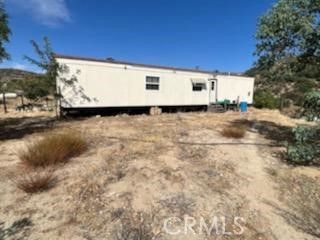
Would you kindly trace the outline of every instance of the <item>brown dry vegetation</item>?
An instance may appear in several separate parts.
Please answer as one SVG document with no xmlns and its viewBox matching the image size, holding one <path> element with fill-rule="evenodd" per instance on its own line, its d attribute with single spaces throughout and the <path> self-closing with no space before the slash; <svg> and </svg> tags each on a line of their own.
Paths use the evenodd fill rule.
<svg viewBox="0 0 320 240">
<path fill-rule="evenodd" d="M 246 128 L 244 126 L 240 125 L 235 125 L 237 126 L 228 126 L 223 128 L 222 133 L 221 131 L 222 136 L 230 138 L 242 138 L 244 137 L 246 132 Z"/>
<path fill-rule="evenodd" d="M 85 139 L 83 135 L 77 132 L 68 130 L 63 130 L 60 132 L 50 132 L 46 134 L 43 138 L 27 144 L 26 149 L 20 150 L 19 154 L 18 154 L 21 161 L 24 165 L 32 167 L 42 167 L 51 166 L 67 162 L 71 157 L 75 157 L 79 155 L 84 152 L 87 148 L 87 144 Z"/>
<path fill-rule="evenodd" d="M 50 132 L 46 134 L 39 140 L 27 144 L 27 148 L 19 151 L 18 156 L 22 164 L 22 169 L 9 173 L 8 176 L 13 183 L 20 189 L 27 193 L 35 193 L 44 191 L 50 189 L 56 183 L 56 178 L 54 175 L 54 166 L 60 164 L 65 163 L 72 157 L 78 156 L 87 149 L 87 142 L 82 135 L 77 132 L 68 130 L 64 130 L 57 132 Z"/>
<path fill-rule="evenodd" d="M 54 170 L 52 169 L 42 169 L 30 170 L 29 168 L 29 171 L 26 170 L 22 172 L 18 172 L 10 173 L 9 177 L 11 180 L 18 188 L 27 193 L 33 193 L 45 191 L 49 189 L 54 186 L 56 179 L 54 175 Z"/>
<path fill-rule="evenodd" d="M 191 113 L 164 114 L 157 116 L 131 116 L 123 115 L 112 117 L 88 118 L 55 123 L 54 128 L 58 132 L 68 129 L 86 132 L 86 140 L 91 140 L 86 153 L 73 158 L 68 164 L 56 166 L 54 175 L 58 180 L 53 188 L 40 194 L 29 195 L 17 189 L 7 177 L 7 171 L 15 172 L 20 165 L 20 159 L 15 153 L 28 143 L 42 141 L 44 134 L 31 133 L 23 137 L 9 138 L 0 142 L 0 218 L 4 222 L 0 229 L 10 229 L 13 223 L 22 219 L 30 219 L 32 226 L 28 226 L 29 231 L 22 229 L 18 234 L 23 234 L 30 239 L 137 239 L 197 239 L 288 240 L 317 240 L 317 197 L 319 185 L 320 169 L 312 167 L 290 167 L 278 157 L 285 148 L 275 143 L 286 134 L 281 133 L 304 121 L 287 118 L 276 111 L 251 109 L 247 115 L 231 112 L 220 114 L 197 112 Z M 239 216 L 245 219 L 243 235 L 219 235 L 213 234 L 195 235 L 191 233 L 171 236 L 162 231 L 164 220 L 169 217 L 184 215 L 210 220 L 214 216 L 226 216 L 227 220 L 226 227 L 229 232 L 234 230 L 233 217 Z M 221 130 L 227 126 L 237 126 L 245 125 L 246 132 L 243 138 L 236 139 L 221 137 Z M 304 221 L 304 227 L 298 226 L 299 220 Z M 287 216 L 294 216 L 295 221 L 289 221 Z M 183 229 L 183 222 L 174 226 Z M 309 191 L 305 184 L 312 186 Z M 13 239 L 19 235 L 12 234 Z M 314 196 L 312 201 L 307 199 Z"/>
<path fill-rule="evenodd" d="M 112 234 L 112 239 L 117 240 L 122 240 L 126 239 L 131 240 L 151 240 L 160 238 L 161 233 L 160 229 L 155 233 L 155 227 L 153 224 L 154 220 L 153 219 L 154 216 L 150 216 L 150 215 L 143 212 L 137 212 L 127 211 L 129 212 L 122 213 L 120 217 L 120 224 L 115 229 Z"/>
</svg>

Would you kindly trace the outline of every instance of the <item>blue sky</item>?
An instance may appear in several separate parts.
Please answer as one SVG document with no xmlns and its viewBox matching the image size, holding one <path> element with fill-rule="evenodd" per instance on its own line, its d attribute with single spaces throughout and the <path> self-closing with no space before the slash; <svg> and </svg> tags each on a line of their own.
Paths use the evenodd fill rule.
<svg viewBox="0 0 320 240">
<path fill-rule="evenodd" d="M 5 0 L 7 10 L 10 16 L 10 26 L 12 30 L 11 42 L 6 46 L 12 59 L 1 64 L 0 67 L 11 67 L 32 70 L 37 70 L 23 59 L 23 55 L 34 56 L 30 43 L 31 38 L 40 42 L 43 36 L 49 36 L 54 49 L 57 53 L 100 58 L 113 57 L 114 59 L 145 63 L 192 68 L 199 65 L 200 69 L 239 72 L 244 71 L 252 66 L 254 59 L 253 55 L 255 43 L 254 37 L 257 20 L 276 0 L 155 0 L 12 0 Z"/>
</svg>

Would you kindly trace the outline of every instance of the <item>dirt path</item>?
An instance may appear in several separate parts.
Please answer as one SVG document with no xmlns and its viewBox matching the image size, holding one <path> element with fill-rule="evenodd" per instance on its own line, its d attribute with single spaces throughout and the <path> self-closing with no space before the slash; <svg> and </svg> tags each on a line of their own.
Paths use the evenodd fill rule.
<svg viewBox="0 0 320 240">
<path fill-rule="evenodd" d="M 266 228 L 262 231 L 272 239 L 289 239 L 293 240 L 310 239 L 315 239 L 310 236 L 298 231 L 293 227 L 287 224 L 285 220 L 275 212 L 275 209 L 270 204 L 281 206 L 281 204 L 278 200 L 279 194 L 276 183 L 272 179 L 267 171 L 270 166 L 279 164 L 279 160 L 273 157 L 262 148 L 253 145 L 249 146 L 241 146 L 240 144 L 234 152 L 238 157 L 237 161 L 241 162 L 237 166 L 238 172 L 246 179 L 245 183 L 240 184 L 236 190 L 238 194 L 240 193 L 244 194 L 247 200 L 249 200 L 249 207 L 251 211 L 260 216 L 260 219 L 267 223 Z M 268 142 L 255 133 L 249 133 L 249 138 L 256 142 Z M 241 155 L 236 154 L 241 151 Z"/>
</svg>

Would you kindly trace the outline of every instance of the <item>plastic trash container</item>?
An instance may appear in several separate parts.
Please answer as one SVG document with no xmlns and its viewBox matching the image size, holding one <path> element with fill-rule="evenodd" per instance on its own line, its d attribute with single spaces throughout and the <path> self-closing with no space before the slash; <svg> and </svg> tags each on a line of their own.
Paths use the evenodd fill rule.
<svg viewBox="0 0 320 240">
<path fill-rule="evenodd" d="M 243 112 L 247 112 L 248 108 L 248 106 L 247 102 L 240 102 L 240 111 Z"/>
</svg>

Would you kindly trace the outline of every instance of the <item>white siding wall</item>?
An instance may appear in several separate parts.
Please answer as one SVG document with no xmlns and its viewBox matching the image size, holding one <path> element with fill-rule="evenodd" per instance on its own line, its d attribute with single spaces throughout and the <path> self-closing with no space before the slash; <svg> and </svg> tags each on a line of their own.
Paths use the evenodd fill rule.
<svg viewBox="0 0 320 240">
<path fill-rule="evenodd" d="M 231 102 L 233 101 L 237 101 L 238 97 L 240 101 L 245 101 L 249 103 L 247 104 L 253 104 L 253 100 L 254 78 L 239 76 L 232 76 L 219 75 L 215 77 L 218 81 L 217 87 L 218 101 L 222 101 L 226 99 L 230 100 Z"/>
<path fill-rule="evenodd" d="M 175 72 L 172 70 L 155 69 L 124 65 L 77 60 L 62 59 L 58 59 L 59 63 L 68 65 L 70 73 L 60 77 L 70 78 L 73 74 L 78 79 L 74 89 L 67 87 L 58 78 L 58 85 L 64 98 L 62 105 L 64 107 L 110 107 L 133 106 L 161 106 L 208 105 L 208 82 L 206 89 L 199 92 L 192 90 L 192 84 L 191 79 L 195 78 L 207 80 L 213 77 L 212 75 L 199 73 L 185 72 Z M 160 78 L 160 90 L 146 90 L 146 76 L 154 76 Z M 84 93 L 91 101 L 85 100 L 79 91 L 82 87 L 84 89 Z"/>
<path fill-rule="evenodd" d="M 123 107 L 146 106 L 173 106 L 196 105 L 209 105 L 209 85 L 208 80 L 213 78 L 217 79 L 217 95 L 219 101 L 227 99 L 236 101 L 239 95 L 241 101 L 246 101 L 250 104 L 252 103 L 254 79 L 246 77 L 218 75 L 214 76 L 210 74 L 184 71 L 179 71 L 110 63 L 81 60 L 58 58 L 57 61 L 68 66 L 70 70 L 68 74 L 64 74 L 59 77 L 69 79 L 74 75 L 77 80 L 72 87 L 67 85 L 58 77 L 57 86 L 61 91 L 63 97 L 62 106 L 75 108 L 80 107 Z M 160 77 L 160 90 L 146 90 L 146 76 Z M 207 83 L 206 89 L 199 92 L 192 90 L 192 83 L 191 79 L 204 79 Z"/>
</svg>

